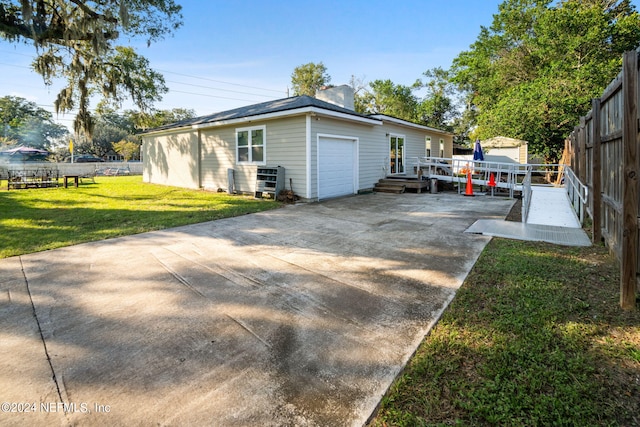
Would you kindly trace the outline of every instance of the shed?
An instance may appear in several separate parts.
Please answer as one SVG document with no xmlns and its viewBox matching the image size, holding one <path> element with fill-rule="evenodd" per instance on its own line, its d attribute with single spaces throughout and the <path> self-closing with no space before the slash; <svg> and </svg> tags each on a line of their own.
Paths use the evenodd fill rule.
<svg viewBox="0 0 640 427">
<path fill-rule="evenodd" d="M 353 194 L 372 189 L 378 180 L 388 175 L 405 173 L 404 167 L 411 159 L 437 153 L 447 157 L 452 157 L 453 143 L 451 133 L 380 114 L 364 115 L 353 111 L 353 90 L 346 85 L 328 89 L 316 97 L 298 96 L 275 100 L 182 121 L 148 131 L 143 136 L 144 182 L 198 189 L 225 190 L 229 187 L 228 170 L 233 169 L 235 191 L 252 194 L 256 187 L 256 175 L 259 168 L 280 166 L 284 168 L 287 187 L 292 183 L 293 191 L 304 200 L 311 201 Z"/>
<path fill-rule="evenodd" d="M 499 136 L 480 141 L 487 161 L 512 162 L 523 164 L 529 163 L 528 154 L 528 145 L 527 141 L 502 136 Z"/>
</svg>

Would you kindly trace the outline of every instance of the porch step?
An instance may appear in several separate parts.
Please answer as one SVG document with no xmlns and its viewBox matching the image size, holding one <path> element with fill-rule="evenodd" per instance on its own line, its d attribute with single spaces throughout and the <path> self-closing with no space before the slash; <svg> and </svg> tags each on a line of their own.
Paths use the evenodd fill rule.
<svg viewBox="0 0 640 427">
<path fill-rule="evenodd" d="M 405 192 L 406 186 L 401 183 L 381 183 L 379 182 L 374 185 L 373 191 L 378 192 L 391 193 L 400 194 Z"/>
<path fill-rule="evenodd" d="M 408 189 L 416 190 L 417 193 L 421 193 L 425 189 L 429 188 L 429 181 L 415 178 L 405 177 L 388 177 L 380 179 L 375 185 L 374 191 L 380 191 L 375 188 L 382 187 L 398 187 L 403 186 L 404 188 L 403 192 Z"/>
<path fill-rule="evenodd" d="M 383 178 L 378 181 L 378 183 L 383 184 L 391 184 L 391 185 L 404 183 L 412 181 L 412 180 L 405 178 Z"/>
<path fill-rule="evenodd" d="M 373 191 L 380 193 L 394 193 L 398 194 L 402 193 L 406 190 L 407 186 L 405 182 L 393 179 L 384 179 L 384 178 L 375 183 L 373 187 Z"/>
</svg>

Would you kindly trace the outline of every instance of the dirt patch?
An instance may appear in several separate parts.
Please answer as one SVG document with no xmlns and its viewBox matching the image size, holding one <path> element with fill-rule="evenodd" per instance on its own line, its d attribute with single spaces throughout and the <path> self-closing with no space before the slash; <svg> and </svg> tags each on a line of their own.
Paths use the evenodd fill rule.
<svg viewBox="0 0 640 427">
<path fill-rule="evenodd" d="M 511 210 L 505 219 L 508 221 L 519 222 L 521 222 L 522 216 L 522 199 L 517 199 Z"/>
</svg>

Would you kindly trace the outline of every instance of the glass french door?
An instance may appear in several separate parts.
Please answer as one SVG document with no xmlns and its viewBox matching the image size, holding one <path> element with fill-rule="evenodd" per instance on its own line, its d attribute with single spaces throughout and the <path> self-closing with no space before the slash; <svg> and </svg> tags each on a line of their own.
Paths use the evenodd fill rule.
<svg viewBox="0 0 640 427">
<path fill-rule="evenodd" d="M 404 137 L 398 136 L 390 136 L 390 168 L 391 174 L 400 174 L 405 172 L 404 167 Z"/>
</svg>

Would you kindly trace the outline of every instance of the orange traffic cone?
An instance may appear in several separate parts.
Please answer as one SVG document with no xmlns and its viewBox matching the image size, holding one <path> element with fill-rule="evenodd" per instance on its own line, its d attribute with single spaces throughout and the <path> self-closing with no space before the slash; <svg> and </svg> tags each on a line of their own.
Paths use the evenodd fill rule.
<svg viewBox="0 0 640 427">
<path fill-rule="evenodd" d="M 473 192 L 473 188 L 471 172 L 469 169 L 467 172 L 467 180 L 465 196 L 474 196 Z"/>
<path fill-rule="evenodd" d="M 497 185 L 495 179 L 494 175 L 492 172 L 490 175 L 490 178 L 487 184 L 490 187 L 495 187 Z"/>
<path fill-rule="evenodd" d="M 495 188 L 497 184 L 496 183 L 495 178 L 493 173 L 490 173 L 490 177 L 488 182 L 487 184 L 490 188 L 491 186 L 491 195 L 493 198 L 494 194 L 494 188 Z"/>
</svg>

